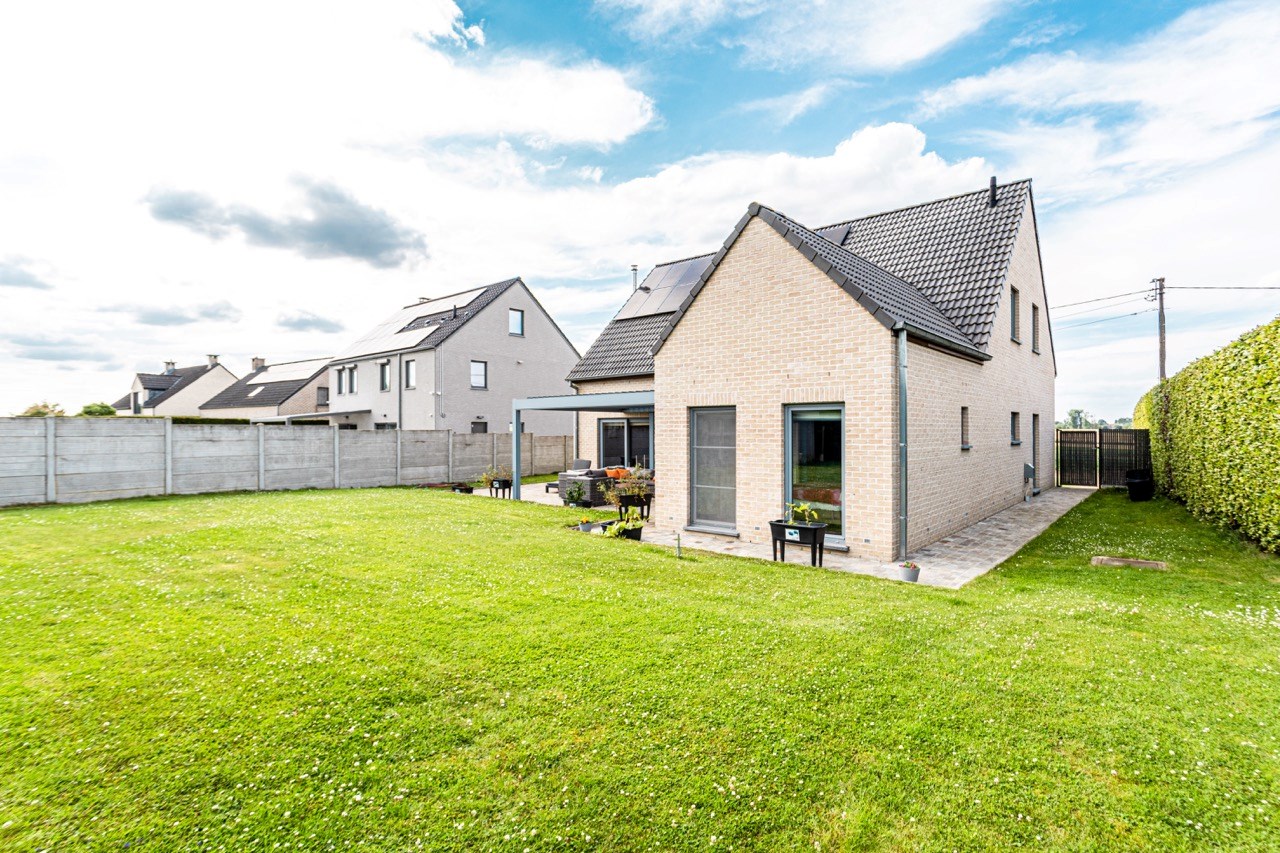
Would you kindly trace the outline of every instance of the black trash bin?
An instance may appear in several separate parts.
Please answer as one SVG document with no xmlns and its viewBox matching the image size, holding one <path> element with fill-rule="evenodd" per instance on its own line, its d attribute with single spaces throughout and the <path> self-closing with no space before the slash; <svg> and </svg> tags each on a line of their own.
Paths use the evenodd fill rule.
<svg viewBox="0 0 1280 853">
<path fill-rule="evenodd" d="M 1155 491 L 1155 485 L 1151 469 L 1131 469 L 1126 472 L 1126 484 L 1131 501 L 1147 501 L 1153 498 Z"/>
</svg>

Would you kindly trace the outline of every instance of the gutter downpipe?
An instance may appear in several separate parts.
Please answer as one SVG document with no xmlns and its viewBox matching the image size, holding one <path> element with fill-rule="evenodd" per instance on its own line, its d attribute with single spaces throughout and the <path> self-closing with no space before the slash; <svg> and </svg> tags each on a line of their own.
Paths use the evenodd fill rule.
<svg viewBox="0 0 1280 853">
<path fill-rule="evenodd" d="M 898 323 L 893 328 L 897 338 L 898 374 L 899 470 L 899 540 L 900 559 L 906 560 L 908 552 L 908 432 L 907 423 L 908 401 L 907 366 L 907 331 L 905 325 Z"/>
</svg>

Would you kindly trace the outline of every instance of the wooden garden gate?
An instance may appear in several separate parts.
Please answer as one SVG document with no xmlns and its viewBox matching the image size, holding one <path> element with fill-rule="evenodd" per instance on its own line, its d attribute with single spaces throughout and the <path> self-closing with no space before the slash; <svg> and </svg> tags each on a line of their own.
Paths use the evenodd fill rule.
<svg viewBox="0 0 1280 853">
<path fill-rule="evenodd" d="M 1057 430 L 1057 452 L 1058 483 L 1065 486 L 1120 487 L 1125 485 L 1126 471 L 1133 469 L 1151 469 L 1149 431 L 1141 429 L 1110 429 L 1106 430 Z"/>
</svg>

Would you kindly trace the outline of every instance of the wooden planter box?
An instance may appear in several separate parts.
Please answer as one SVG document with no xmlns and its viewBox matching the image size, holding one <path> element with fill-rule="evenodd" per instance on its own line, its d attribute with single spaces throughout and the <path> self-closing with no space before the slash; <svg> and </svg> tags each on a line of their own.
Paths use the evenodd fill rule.
<svg viewBox="0 0 1280 853">
<path fill-rule="evenodd" d="M 811 565 L 823 566 L 826 523 L 788 523 L 782 520 L 769 521 L 772 535 L 773 559 L 785 561 L 785 549 L 787 544 L 797 545 L 809 547 L 811 552 Z"/>
</svg>

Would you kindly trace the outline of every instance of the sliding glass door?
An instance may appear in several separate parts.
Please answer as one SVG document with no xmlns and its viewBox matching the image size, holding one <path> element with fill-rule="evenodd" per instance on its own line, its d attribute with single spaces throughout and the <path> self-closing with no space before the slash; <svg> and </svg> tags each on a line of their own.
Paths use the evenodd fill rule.
<svg viewBox="0 0 1280 853">
<path fill-rule="evenodd" d="M 690 416 L 690 518 L 693 525 L 731 529 L 736 526 L 736 414 L 733 408 L 691 409 Z"/>
<path fill-rule="evenodd" d="M 650 421 L 646 419 L 600 420 L 600 467 L 620 466 L 650 468 L 654 467 L 650 455 Z"/>
<path fill-rule="evenodd" d="M 827 537 L 843 537 L 844 412 L 842 407 L 830 405 L 786 407 L 786 462 L 785 501 L 808 504 L 818 515 L 818 520 L 827 523 Z"/>
</svg>

